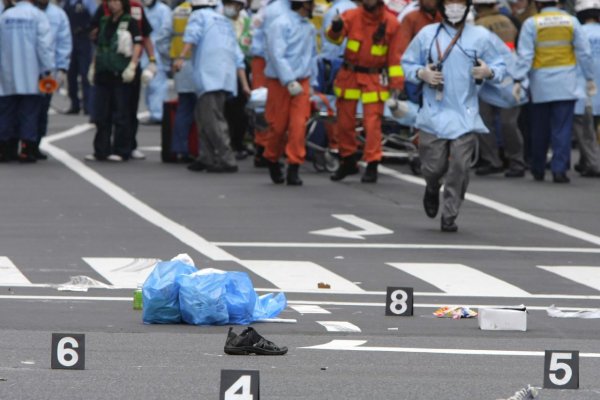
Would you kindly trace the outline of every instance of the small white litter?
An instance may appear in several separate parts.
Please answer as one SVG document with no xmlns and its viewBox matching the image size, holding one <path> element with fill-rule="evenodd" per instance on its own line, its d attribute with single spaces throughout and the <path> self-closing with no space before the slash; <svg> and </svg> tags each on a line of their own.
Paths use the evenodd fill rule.
<svg viewBox="0 0 600 400">
<path fill-rule="evenodd" d="M 96 280 L 87 276 L 72 276 L 68 282 L 61 284 L 51 286 L 59 291 L 87 292 L 89 288 L 112 288 L 111 286 L 104 283 Z"/>
<path fill-rule="evenodd" d="M 600 318 L 600 309 L 584 310 L 569 312 L 563 311 L 559 309 L 554 305 L 551 305 L 547 310 L 548 316 L 556 318 L 572 318 L 591 319 L 595 319 Z"/>
</svg>

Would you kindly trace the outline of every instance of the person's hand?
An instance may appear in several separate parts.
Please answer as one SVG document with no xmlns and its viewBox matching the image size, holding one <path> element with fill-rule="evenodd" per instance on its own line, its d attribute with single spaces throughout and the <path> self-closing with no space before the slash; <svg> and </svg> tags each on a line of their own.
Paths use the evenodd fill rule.
<svg viewBox="0 0 600 400">
<path fill-rule="evenodd" d="M 59 69 L 56 76 L 56 80 L 58 84 L 59 87 L 61 87 L 65 84 L 66 80 L 66 71 L 62 69 Z"/>
<path fill-rule="evenodd" d="M 598 92 L 598 90 L 594 80 L 588 80 L 586 83 L 586 93 L 588 97 L 595 97 Z"/>
<path fill-rule="evenodd" d="M 478 60 L 478 65 L 472 68 L 472 75 L 475 79 L 476 80 L 483 80 L 488 78 L 492 76 L 492 71 L 489 67 L 483 60 L 479 59 Z"/>
<path fill-rule="evenodd" d="M 514 99 L 518 102 L 520 102 L 521 98 L 522 89 L 521 84 L 520 82 L 515 82 L 512 91 L 512 95 Z"/>
<path fill-rule="evenodd" d="M 124 83 L 129 83 L 133 81 L 135 77 L 136 73 L 137 64 L 133 62 L 130 62 L 121 75 Z"/>
<path fill-rule="evenodd" d="M 252 92 L 249 86 L 245 85 L 244 84 L 242 88 L 243 92 L 243 93 L 246 98 L 250 98 Z"/>
<path fill-rule="evenodd" d="M 401 101 L 394 98 L 390 98 L 385 103 L 388 107 L 395 118 L 402 118 L 407 115 L 409 109 L 408 105 L 406 101 Z"/>
<path fill-rule="evenodd" d="M 303 89 L 301 84 L 297 81 L 293 81 L 289 83 L 288 82 L 287 88 L 291 96 L 294 97 L 303 93 Z"/>
<path fill-rule="evenodd" d="M 443 76 L 442 72 L 435 69 L 433 64 L 429 64 L 424 68 L 419 69 L 417 73 L 417 77 L 423 81 L 433 86 L 436 86 L 443 83 Z"/>
<path fill-rule="evenodd" d="M 182 58 L 178 58 L 173 62 L 172 67 L 172 69 L 174 73 L 176 73 L 180 71 L 183 67 L 185 60 Z"/>
<path fill-rule="evenodd" d="M 146 68 L 142 71 L 141 80 L 144 85 L 148 84 L 155 76 L 157 72 L 157 67 L 155 62 L 151 61 Z"/>
<path fill-rule="evenodd" d="M 339 10 L 337 10 L 337 13 L 332 20 L 331 25 L 331 31 L 335 33 L 338 33 L 342 31 L 344 26 L 344 23 L 340 15 Z"/>
<path fill-rule="evenodd" d="M 90 85 L 94 86 L 95 67 L 95 63 L 91 63 L 88 69 L 87 75 L 87 79 Z"/>
</svg>

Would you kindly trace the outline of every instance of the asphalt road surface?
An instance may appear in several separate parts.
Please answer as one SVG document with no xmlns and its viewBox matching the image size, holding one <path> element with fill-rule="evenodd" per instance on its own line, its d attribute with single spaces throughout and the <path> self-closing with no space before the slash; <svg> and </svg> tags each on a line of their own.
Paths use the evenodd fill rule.
<svg viewBox="0 0 600 400">
<path fill-rule="evenodd" d="M 304 187 L 273 186 L 265 170 L 253 168 L 250 158 L 241 162 L 238 174 L 192 173 L 180 165 L 161 164 L 159 126 L 141 126 L 137 141 L 148 159 L 120 164 L 83 162 L 84 155 L 91 153 L 94 130 L 82 116 L 51 115 L 49 135 L 43 147 L 51 158 L 33 165 L 3 164 L 0 168 L 0 399 L 218 399 L 221 369 L 259 370 L 261 399 L 366 399 L 481 400 L 506 398 L 527 384 L 543 386 L 545 350 L 579 351 L 579 389 L 542 389 L 541 399 L 600 399 L 600 319 L 551 319 L 545 309 L 553 304 L 565 311 L 597 309 L 600 301 L 600 180 L 584 179 L 571 172 L 571 185 L 536 182 L 530 177 L 510 181 L 500 176 L 473 178 L 458 221 L 458 234 L 440 233 L 438 220 L 427 219 L 422 209 L 423 183 L 404 165 L 386 165 L 376 186 L 361 184 L 358 175 L 335 184 L 308 164 L 301 168 Z M 260 334 L 290 350 L 282 357 L 228 356 L 223 353 L 227 326 L 143 325 L 140 312 L 132 309 L 133 288 L 144 279 L 157 259 L 166 260 L 180 253 L 188 253 L 198 266 L 248 272 L 260 293 L 285 291 L 289 307 L 279 316 L 288 322 L 253 324 Z M 527 331 L 480 331 L 477 319 L 435 318 L 432 313 L 443 305 L 462 305 L 476 310 L 483 305 L 510 306 L 522 304 L 528 306 Z M 51 369 L 51 333 L 85 334 L 85 371 Z M 414 292 L 414 316 L 385 316 L 387 287 L 411 287 Z M 82 275 L 103 283 L 106 288 L 92 288 L 85 292 L 59 291 L 56 286 Z M 319 281 L 330 285 L 331 289 L 318 289 Z"/>
</svg>

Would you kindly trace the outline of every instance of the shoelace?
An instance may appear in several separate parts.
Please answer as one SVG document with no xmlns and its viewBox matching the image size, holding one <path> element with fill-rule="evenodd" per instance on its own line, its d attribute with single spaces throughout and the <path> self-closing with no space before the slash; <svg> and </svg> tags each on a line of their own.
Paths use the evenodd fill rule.
<svg viewBox="0 0 600 400">
<path fill-rule="evenodd" d="M 528 400 L 535 399 L 538 395 L 538 389 L 529 385 L 526 387 L 528 388 L 524 388 L 518 391 L 512 396 L 505 400 Z"/>
</svg>

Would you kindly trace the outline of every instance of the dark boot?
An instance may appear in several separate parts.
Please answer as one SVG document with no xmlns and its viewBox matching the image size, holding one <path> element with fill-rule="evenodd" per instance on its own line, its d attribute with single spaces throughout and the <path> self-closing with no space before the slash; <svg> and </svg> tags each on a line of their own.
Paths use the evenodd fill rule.
<svg viewBox="0 0 600 400">
<path fill-rule="evenodd" d="M 21 146 L 21 150 L 18 156 L 18 161 L 21 163 L 34 163 L 38 160 L 35 155 L 35 149 L 36 147 L 35 142 L 29 141 L 22 141 Z"/>
<path fill-rule="evenodd" d="M 34 154 L 37 160 L 47 160 L 48 158 L 48 156 L 39 149 L 40 141 L 38 140 L 39 141 L 35 142 Z"/>
<path fill-rule="evenodd" d="M 338 168 L 329 178 L 333 181 L 340 181 L 349 175 L 353 175 L 359 173 L 359 169 L 358 169 L 356 157 L 355 155 L 350 155 L 352 156 L 342 157 L 340 164 Z"/>
<path fill-rule="evenodd" d="M 441 221 L 441 231 L 444 232 L 448 232 L 452 233 L 458 231 L 458 227 L 456 223 L 455 222 L 455 218 L 457 217 L 446 217 L 442 216 Z"/>
<path fill-rule="evenodd" d="M 0 141 L 0 162 L 6 162 L 8 161 L 7 154 L 7 142 L 3 141 Z"/>
<path fill-rule="evenodd" d="M 256 148 L 256 152 L 254 158 L 254 167 L 259 168 L 261 168 L 268 167 L 269 163 L 263 156 L 265 148 L 262 146 L 258 146 L 257 144 Z"/>
<path fill-rule="evenodd" d="M 273 183 L 277 184 L 281 184 L 284 183 L 285 179 L 282 172 L 281 167 L 281 165 L 277 162 L 272 162 L 266 159 L 265 160 L 267 161 L 267 165 L 269 170 L 270 177 Z"/>
<path fill-rule="evenodd" d="M 363 183 L 375 183 L 377 182 L 378 174 L 378 170 L 377 172 L 379 162 L 369 162 L 367 165 L 366 171 L 365 172 L 361 179 L 362 184 Z"/>
<path fill-rule="evenodd" d="M 287 180 L 287 185 L 295 186 L 299 186 L 303 184 L 302 180 L 299 177 L 299 165 L 297 164 L 289 164 L 288 167 L 287 171 L 287 175 L 286 182 Z"/>
<path fill-rule="evenodd" d="M 12 138 L 7 141 L 6 150 L 5 154 L 8 161 L 15 161 L 19 159 L 19 139 L 15 138 Z"/>
</svg>

